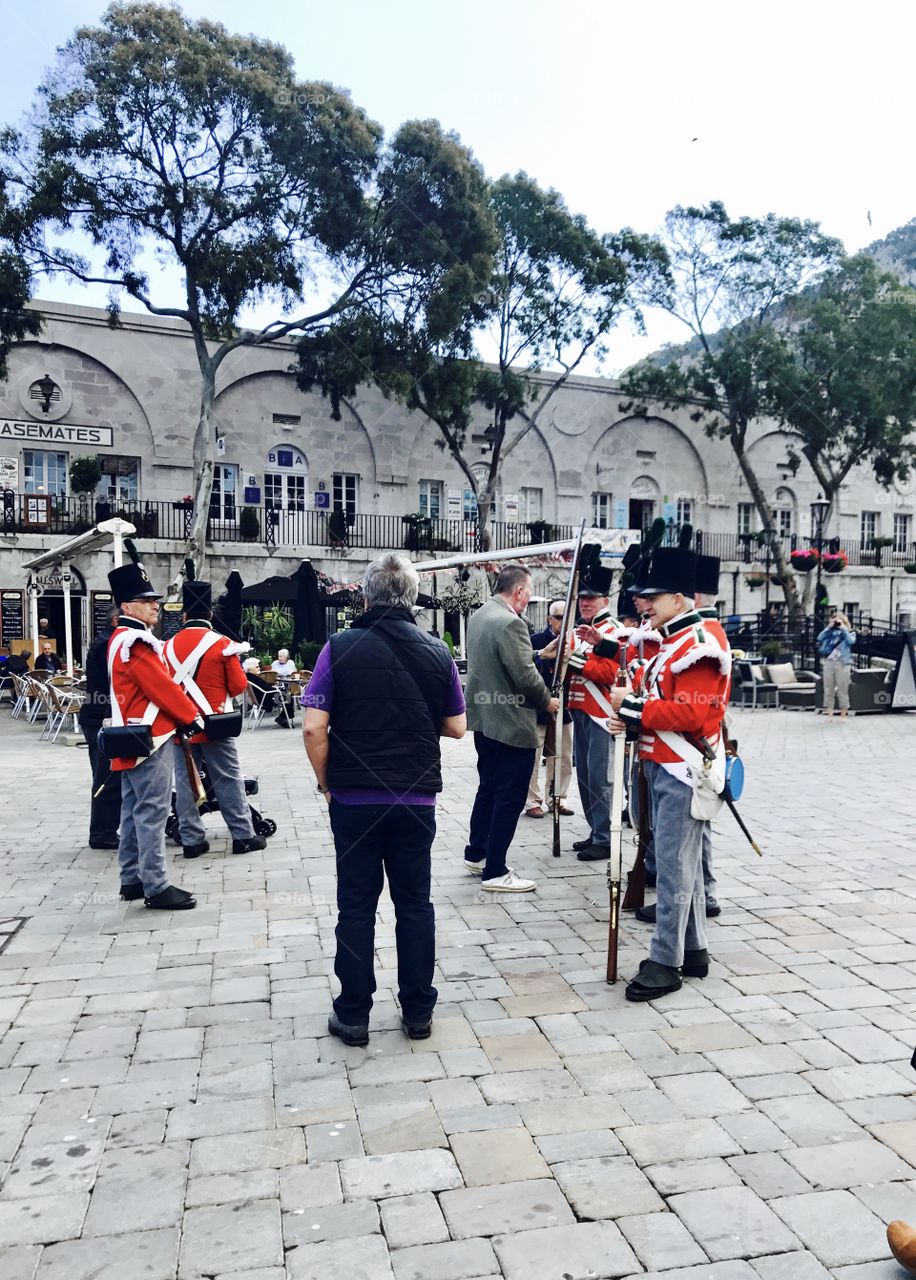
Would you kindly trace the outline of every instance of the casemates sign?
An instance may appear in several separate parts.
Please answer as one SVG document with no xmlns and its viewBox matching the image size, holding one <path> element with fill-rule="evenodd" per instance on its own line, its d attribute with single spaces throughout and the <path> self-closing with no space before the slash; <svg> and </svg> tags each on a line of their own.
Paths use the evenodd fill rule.
<svg viewBox="0 0 916 1280">
<path fill-rule="evenodd" d="M 42 444 L 64 444 L 109 447 L 113 446 L 113 431 L 111 427 L 97 426 L 84 426 L 68 424 L 33 421 L 20 421 L 0 419 L 0 441 L 13 441 L 34 442 Z"/>
</svg>

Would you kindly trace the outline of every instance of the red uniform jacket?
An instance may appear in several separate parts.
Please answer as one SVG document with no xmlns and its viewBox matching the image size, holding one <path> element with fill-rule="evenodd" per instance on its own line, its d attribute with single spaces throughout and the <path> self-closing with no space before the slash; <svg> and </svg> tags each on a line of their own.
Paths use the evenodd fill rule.
<svg viewBox="0 0 916 1280">
<path fill-rule="evenodd" d="M 247 686 L 247 678 L 242 668 L 238 655 L 250 648 L 249 644 L 233 642 L 227 637 L 221 637 L 203 656 L 198 664 L 194 680 L 214 713 L 225 710 L 228 698 L 241 694 Z M 192 653 L 204 635 L 213 631 L 212 626 L 194 621 L 193 625 L 185 625 L 166 645 L 165 658 L 172 672 Z M 203 743 L 209 741 L 204 734 L 197 734 L 191 739 L 192 743 Z M 199 717 L 203 712 L 195 706 Z"/>
<path fill-rule="evenodd" d="M 596 654 L 588 644 L 576 640 L 574 651 L 570 658 L 568 669 L 570 677 L 567 704 L 570 710 L 582 711 L 605 726 L 608 715 L 609 690 L 615 685 L 619 666 L 618 657 L 607 657 Z M 591 625 L 609 639 L 614 636 L 620 625 L 605 608 L 592 621 Z"/>
<path fill-rule="evenodd" d="M 659 731 L 705 738 L 714 748 L 717 744 L 729 693 L 731 657 L 728 649 L 723 650 L 696 612 L 691 611 L 661 628 L 662 642 L 659 652 L 651 662 L 637 672 L 634 692 L 626 697 L 620 709 L 621 718 L 641 724 L 639 757 L 658 763 L 682 781 L 688 782 L 686 762 L 677 745 L 662 740 Z"/>
<path fill-rule="evenodd" d="M 198 713 L 196 707 L 173 682 L 162 654 L 162 642 L 144 627 L 134 627 L 121 624 L 114 630 L 108 646 L 108 658 L 111 675 L 111 698 L 113 707 L 117 703 L 123 723 L 142 720 L 151 702 L 158 710 L 152 722 L 152 733 L 155 745 L 159 746 L 173 735 L 176 725 L 192 723 Z M 135 759 L 112 759 L 110 766 L 113 771 L 131 769 L 139 762 Z"/>
</svg>

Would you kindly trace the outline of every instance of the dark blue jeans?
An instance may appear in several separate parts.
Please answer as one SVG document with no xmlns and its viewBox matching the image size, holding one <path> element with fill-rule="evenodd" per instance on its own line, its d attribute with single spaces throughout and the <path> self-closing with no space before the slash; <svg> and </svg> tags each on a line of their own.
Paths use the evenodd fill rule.
<svg viewBox="0 0 916 1280">
<path fill-rule="evenodd" d="M 526 801 L 528 785 L 534 765 L 536 749 L 514 747 L 490 738 L 479 732 L 474 732 L 479 784 L 470 820 L 469 840 L 465 850 L 465 860 L 476 862 L 486 860 L 482 878 L 489 879 L 506 874 L 506 854 L 516 831 L 518 820 Z"/>
<path fill-rule="evenodd" d="M 410 1021 L 427 1021 L 432 1014 L 438 994 L 432 983 L 435 960 L 435 912 L 430 900 L 431 878 L 430 852 L 436 829 L 434 806 L 378 805 L 347 805 L 331 799 L 330 818 L 336 846 L 338 918 L 335 972 L 341 984 L 341 994 L 333 1003 L 340 1022 L 352 1025 L 367 1024 L 376 986 L 374 971 L 374 941 L 377 906 L 386 875 L 395 910 L 399 992 L 402 1015 Z"/>
</svg>

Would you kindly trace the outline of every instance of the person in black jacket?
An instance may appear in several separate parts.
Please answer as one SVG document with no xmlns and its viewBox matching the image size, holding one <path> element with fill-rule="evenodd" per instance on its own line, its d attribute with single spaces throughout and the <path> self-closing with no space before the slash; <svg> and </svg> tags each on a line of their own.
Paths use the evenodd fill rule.
<svg viewBox="0 0 916 1280">
<path fill-rule="evenodd" d="M 110 612 L 108 629 L 98 634 L 88 650 L 85 663 L 86 699 L 79 713 L 79 722 L 88 745 L 92 779 L 89 842 L 90 848 L 117 850 L 119 846 L 119 826 L 121 803 L 121 773 L 110 771 L 110 760 L 98 749 L 97 736 L 104 720 L 110 716 L 110 684 L 107 658 L 108 644 L 114 629 L 118 625 L 119 610 L 114 606 Z"/>
<path fill-rule="evenodd" d="M 328 1021 L 328 1031 L 350 1045 L 366 1045 L 369 1035 L 369 1017 L 376 985 L 374 969 L 376 911 L 385 879 L 395 908 L 399 998 L 404 1031 L 411 1040 L 429 1038 L 437 991 L 432 984 L 435 961 L 435 926 L 431 892 L 431 847 L 436 829 L 435 798 L 443 788 L 439 737 L 462 738 L 467 723 L 459 676 L 446 646 L 417 627 L 413 611 L 420 581 L 412 564 L 404 557 L 388 553 L 370 564 L 363 583 L 366 612 L 324 647 L 302 699 L 304 743 L 321 793 L 327 802 L 336 851 L 338 916 L 335 972 L 342 986 Z"/>
</svg>

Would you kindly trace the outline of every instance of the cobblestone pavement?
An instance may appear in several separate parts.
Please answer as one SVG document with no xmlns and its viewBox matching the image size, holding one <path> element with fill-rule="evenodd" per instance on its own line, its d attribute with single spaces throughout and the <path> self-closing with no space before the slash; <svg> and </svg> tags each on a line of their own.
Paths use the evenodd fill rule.
<svg viewBox="0 0 916 1280">
<path fill-rule="evenodd" d="M 759 861 L 726 813 L 715 836 L 723 915 L 710 925 L 711 975 L 653 1006 L 628 1004 L 604 979 L 607 910 L 604 877 L 594 865 L 550 858 L 548 823 L 522 819 L 513 865 L 538 877 L 538 894 L 492 901 L 459 865 L 474 779 L 472 742 L 446 743 L 447 781 L 434 856 L 440 1000 L 432 1039 L 412 1044 L 398 1030 L 392 909 L 385 897 L 376 941 L 379 989 L 369 1050 L 345 1048 L 325 1033 L 334 945 L 334 866 L 326 812 L 315 793 L 299 736 L 266 726 L 241 740 L 244 765 L 261 779 L 260 805 L 281 827 L 263 855 L 231 857 L 218 816 L 208 818 L 214 850 L 196 863 L 176 862 L 176 879 L 199 895 L 197 911 L 164 916 L 119 903 L 113 856 L 83 848 L 89 780 L 85 751 L 37 743 L 38 729 L 11 721 L 5 708 L 0 717 L 4 810 L 0 847 L 0 1272 L 4 1280 L 320 1279 L 553 1280 L 664 1275 L 669 1280 L 898 1280 L 904 1273 L 888 1258 L 884 1224 L 898 1216 L 916 1222 L 916 1077 L 908 1064 L 916 1038 L 916 879 L 913 851 L 913 717 L 872 717 L 831 724 L 806 713 L 755 711 L 734 716 L 750 778 L 743 810 L 767 855 Z M 645 953 L 650 929 L 625 916 L 620 961 L 627 976 Z M 584 832 L 578 816 L 564 825 L 564 847 Z"/>
</svg>

